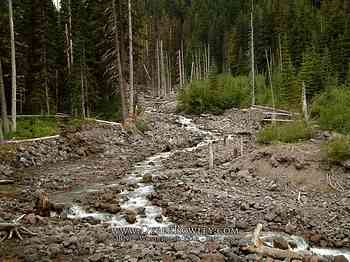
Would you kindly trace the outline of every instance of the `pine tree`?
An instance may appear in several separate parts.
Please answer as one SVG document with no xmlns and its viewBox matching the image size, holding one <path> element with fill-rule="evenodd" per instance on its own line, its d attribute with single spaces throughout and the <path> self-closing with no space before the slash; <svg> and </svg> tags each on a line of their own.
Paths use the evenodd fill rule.
<svg viewBox="0 0 350 262">
<path fill-rule="evenodd" d="M 297 80 L 295 76 L 295 71 L 287 45 L 287 36 L 284 36 L 282 47 L 283 45 L 282 53 L 283 59 L 282 82 L 280 87 L 279 98 L 279 104 L 286 108 L 297 108 L 300 103 L 301 99 L 301 89 L 302 88 L 298 87 Z"/>
</svg>

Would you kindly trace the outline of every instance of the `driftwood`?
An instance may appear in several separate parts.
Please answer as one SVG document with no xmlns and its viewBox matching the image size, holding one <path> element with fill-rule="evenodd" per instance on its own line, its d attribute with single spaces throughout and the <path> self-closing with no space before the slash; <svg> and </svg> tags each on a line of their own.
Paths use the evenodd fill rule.
<svg viewBox="0 0 350 262">
<path fill-rule="evenodd" d="M 15 181 L 13 180 L 0 180 L 0 185 L 3 185 L 14 184 Z"/>
<path fill-rule="evenodd" d="M 262 256 L 270 257 L 271 258 L 285 260 L 283 259 L 298 260 L 303 260 L 304 256 L 304 254 L 296 252 L 289 250 L 283 250 L 281 249 L 264 246 L 263 242 L 260 239 L 260 234 L 262 229 L 262 225 L 258 224 L 255 230 L 250 244 L 243 246 L 240 247 L 242 251 L 245 251 L 250 253 L 254 253 L 259 255 Z"/>
<path fill-rule="evenodd" d="M 0 239 L 0 242 L 2 242 L 7 239 L 10 240 L 15 235 L 21 240 L 23 240 L 23 238 L 20 233 L 25 234 L 31 235 L 33 236 L 38 234 L 32 232 L 20 224 L 19 221 L 26 215 L 22 215 L 22 216 L 15 220 L 11 223 L 5 223 L 7 222 L 1 223 L 0 224 L 0 232 L 4 232 L 4 236 Z"/>
</svg>

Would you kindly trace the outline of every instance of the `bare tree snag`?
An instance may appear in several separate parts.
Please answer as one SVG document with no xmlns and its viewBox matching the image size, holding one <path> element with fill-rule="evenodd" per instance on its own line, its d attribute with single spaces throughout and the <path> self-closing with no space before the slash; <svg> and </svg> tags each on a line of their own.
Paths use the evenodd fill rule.
<svg viewBox="0 0 350 262">
<path fill-rule="evenodd" d="M 304 119 L 307 121 L 309 120 L 308 109 L 306 93 L 306 88 L 304 80 L 302 83 L 302 110 L 304 115 Z"/>
<path fill-rule="evenodd" d="M 116 0 L 112 0 L 113 8 L 113 15 L 114 27 L 115 33 L 114 31 L 115 41 L 115 47 L 117 63 L 116 62 L 118 69 L 118 77 L 121 96 L 123 122 L 125 122 L 128 117 L 128 112 L 126 94 L 126 90 L 123 75 L 122 64 L 121 62 L 120 45 L 117 19 L 116 4 Z"/>
<path fill-rule="evenodd" d="M 272 78 L 272 73 L 271 68 L 272 66 L 271 61 L 269 61 L 267 50 L 265 48 L 265 54 L 268 70 L 269 80 L 271 91 L 272 100 L 273 110 L 274 108 L 273 112 L 275 112 L 275 103 L 273 87 Z M 273 113 L 273 117 L 272 120 L 275 120 L 275 116 Z"/>
<path fill-rule="evenodd" d="M 131 0 L 128 0 L 128 17 L 129 25 L 128 23 L 129 29 L 129 62 L 130 66 L 129 79 L 130 94 L 129 103 L 129 117 L 132 118 L 134 117 L 134 74 L 133 55 L 133 41 L 132 22 L 132 11 Z"/>
<path fill-rule="evenodd" d="M 254 32 L 253 19 L 254 1 L 255 0 L 252 0 L 252 4 L 251 19 L 251 65 L 252 83 L 252 105 L 255 105 L 255 65 L 254 48 Z"/>
<path fill-rule="evenodd" d="M 12 101 L 11 114 L 12 124 L 11 128 L 14 133 L 16 130 L 16 113 L 17 115 L 16 108 L 17 99 L 16 96 L 17 89 L 16 84 L 16 76 L 17 78 L 16 71 L 16 62 L 15 53 L 16 55 L 15 48 L 14 27 L 13 17 L 13 13 L 12 0 L 8 0 L 9 6 L 9 21 L 10 25 L 11 43 L 11 56 L 12 76 Z"/>
</svg>

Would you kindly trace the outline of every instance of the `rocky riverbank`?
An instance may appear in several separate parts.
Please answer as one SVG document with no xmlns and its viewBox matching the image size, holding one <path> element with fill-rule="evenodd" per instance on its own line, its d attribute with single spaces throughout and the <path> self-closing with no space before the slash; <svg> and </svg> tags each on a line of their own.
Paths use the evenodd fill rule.
<svg viewBox="0 0 350 262">
<path fill-rule="evenodd" d="M 89 123 L 77 132 L 71 132 L 58 139 L 67 146 L 65 151 L 72 156 L 64 159 L 54 159 L 60 153 L 47 153 L 45 158 L 45 150 L 55 150 L 57 144 L 38 145 L 40 153 L 36 153 L 37 147 L 32 145 L 24 146 L 16 154 L 27 152 L 29 147 L 35 160 L 26 168 L 19 164 L 12 174 L 5 174 L 15 180 L 15 185 L 0 186 L 0 219 L 9 221 L 23 214 L 30 214 L 23 218 L 23 224 L 36 233 L 34 237 L 25 236 L 23 242 L 17 239 L 7 240 L 0 245 L 0 260 L 10 257 L 19 261 L 229 261 L 255 261 L 260 259 L 257 255 L 244 252 L 241 247 L 247 240 L 244 233 L 252 232 L 258 223 L 262 223 L 264 231 L 282 232 L 302 236 L 316 246 L 342 249 L 350 247 L 350 209 L 350 177 L 346 170 L 339 167 L 332 167 L 323 161 L 320 151 L 320 138 L 303 144 L 262 147 L 255 143 L 255 134 L 260 127 L 260 116 L 249 110 L 245 111 L 231 110 L 220 116 L 205 115 L 193 117 L 193 124 L 174 113 L 173 101 L 160 104 L 149 103 L 144 118 L 148 124 L 142 133 L 129 133 L 118 126 L 99 123 Z M 125 210 L 123 206 L 128 197 L 125 192 L 137 189 L 138 184 L 128 178 L 133 170 L 142 168 L 142 160 L 161 152 L 169 152 L 166 158 L 147 162 L 148 167 L 160 165 L 141 177 L 144 184 L 154 186 L 155 192 L 148 195 L 153 204 L 162 208 L 163 216 L 172 222 L 189 228 L 197 226 L 238 229 L 238 234 L 231 235 L 229 240 L 210 242 L 191 241 L 159 242 L 150 240 L 119 242 L 113 238 L 110 224 L 104 222 L 103 216 L 121 215 L 132 225 L 145 209 Z M 66 212 L 48 219 L 32 215 L 37 190 L 45 190 L 53 202 L 78 205 L 96 217 L 82 216 L 78 219 L 70 219 Z M 203 140 L 214 140 L 214 169 L 208 169 L 208 145 Z M 280 245 L 296 247 L 297 243 L 280 240 Z M 308 257 L 306 261 L 318 261 L 316 257 Z M 346 261 L 344 257 L 338 257 L 336 261 Z M 15 163 L 22 163 L 17 156 Z M 333 257 L 326 261 L 335 261 Z"/>
</svg>

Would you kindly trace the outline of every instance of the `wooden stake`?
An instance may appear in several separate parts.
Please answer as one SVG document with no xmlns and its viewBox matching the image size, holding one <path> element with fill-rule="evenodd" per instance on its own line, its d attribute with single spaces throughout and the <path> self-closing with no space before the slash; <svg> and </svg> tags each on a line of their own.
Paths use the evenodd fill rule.
<svg viewBox="0 0 350 262">
<path fill-rule="evenodd" d="M 306 88 L 304 80 L 302 83 L 302 106 L 303 106 L 302 108 L 304 115 L 305 120 L 308 121 L 309 119 L 308 113 L 308 109 L 306 93 Z"/>
<path fill-rule="evenodd" d="M 213 169 L 214 167 L 214 159 L 213 144 L 211 140 L 209 143 L 209 169 Z"/>
</svg>

